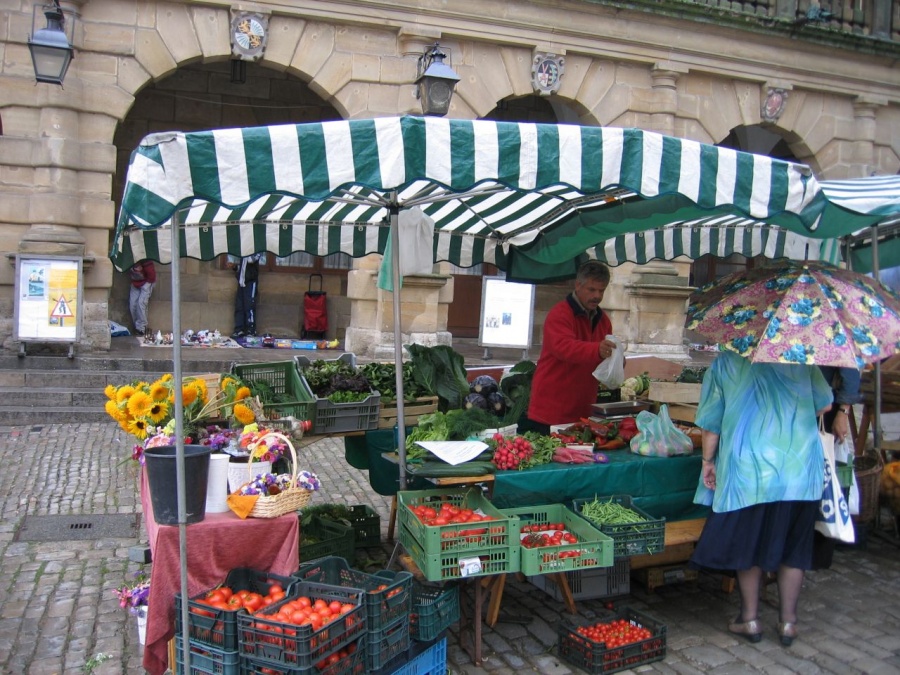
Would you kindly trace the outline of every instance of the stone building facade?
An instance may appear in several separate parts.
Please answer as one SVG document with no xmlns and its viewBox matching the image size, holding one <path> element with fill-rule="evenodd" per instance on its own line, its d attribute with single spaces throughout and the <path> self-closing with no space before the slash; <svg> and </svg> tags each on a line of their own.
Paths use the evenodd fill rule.
<svg viewBox="0 0 900 675">
<path fill-rule="evenodd" d="M 448 62 L 460 77 L 448 116 L 635 127 L 704 142 L 771 154 L 777 151 L 809 165 L 820 179 L 897 173 L 900 168 L 900 7 L 888 0 L 833 0 L 831 5 L 803 0 L 720 1 L 458 0 L 433 4 L 410 0 L 324 1 L 320 3 L 120 0 L 62 0 L 76 53 L 63 87 L 35 83 L 27 37 L 44 23 L 32 0 L 0 0 L 0 247 L 11 263 L 0 268 L 0 339 L 6 349 L 15 349 L 15 257 L 22 254 L 73 254 L 84 259 L 80 350 L 106 350 L 110 344 L 108 318 L 128 324 L 126 276 L 114 270 L 108 256 L 128 156 L 143 135 L 150 132 L 421 113 L 414 86 L 419 55 L 436 42 L 449 51 Z M 302 294 L 310 285 L 310 272 L 322 272 L 329 303 L 330 335 L 345 338 L 347 349 L 374 356 L 392 337 L 392 299 L 374 287 L 378 256 L 333 264 L 307 260 L 281 267 L 272 262 L 261 283 L 260 327 L 270 333 L 297 334 L 302 326 Z M 614 270 L 614 284 L 605 302 L 619 331 L 631 344 L 677 354 L 690 264 L 677 262 L 642 270 L 626 265 Z M 186 260 L 181 274 L 182 326 L 230 331 L 235 281 L 220 263 Z M 444 265 L 405 284 L 401 318 L 405 338 L 426 342 L 449 342 L 448 317 L 454 298 L 454 270 Z M 234 18 L 241 15 L 254 15 L 266 29 L 259 58 L 234 67 Z M 549 54 L 562 60 L 562 74 L 552 94 L 535 90 L 534 59 Z M 165 330 L 172 310 L 168 270 L 163 267 L 151 307 L 151 326 Z M 534 341 L 538 343 L 543 314 L 569 285 L 537 288 Z"/>
</svg>

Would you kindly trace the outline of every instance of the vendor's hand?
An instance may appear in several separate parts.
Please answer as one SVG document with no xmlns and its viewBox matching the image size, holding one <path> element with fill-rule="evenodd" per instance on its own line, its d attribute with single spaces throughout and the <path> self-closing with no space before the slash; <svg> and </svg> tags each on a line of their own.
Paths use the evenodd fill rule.
<svg viewBox="0 0 900 675">
<path fill-rule="evenodd" d="M 599 345 L 599 356 L 603 359 L 609 358 L 612 354 L 616 347 L 616 343 L 608 339 L 604 339 Z"/>
</svg>

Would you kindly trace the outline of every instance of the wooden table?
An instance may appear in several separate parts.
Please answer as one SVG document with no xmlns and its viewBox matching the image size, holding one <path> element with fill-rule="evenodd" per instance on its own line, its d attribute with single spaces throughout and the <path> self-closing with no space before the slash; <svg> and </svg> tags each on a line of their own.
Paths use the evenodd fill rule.
<svg viewBox="0 0 900 675">
<path fill-rule="evenodd" d="M 188 594 L 193 596 L 222 583 L 231 569 L 243 567 L 288 576 L 299 568 L 299 518 L 293 513 L 271 519 L 241 518 L 229 511 L 224 513 L 207 514 L 203 521 L 186 526 L 187 546 Z M 151 675 L 162 675 L 170 665 L 174 673 L 174 664 L 169 664 L 168 644 L 175 634 L 175 595 L 180 592 L 181 572 L 179 542 L 179 526 L 159 525 L 155 522 L 146 477 L 146 472 L 142 471 L 141 500 L 153 560 L 148 610 L 147 628 L 142 667 Z"/>
</svg>

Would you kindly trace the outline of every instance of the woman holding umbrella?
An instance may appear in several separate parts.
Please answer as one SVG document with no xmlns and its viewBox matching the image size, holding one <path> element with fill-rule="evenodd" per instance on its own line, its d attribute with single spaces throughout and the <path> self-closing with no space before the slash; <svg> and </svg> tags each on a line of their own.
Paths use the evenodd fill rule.
<svg viewBox="0 0 900 675">
<path fill-rule="evenodd" d="M 741 614 L 727 626 L 729 631 L 755 642 L 761 640 L 762 629 L 758 614 L 759 595 L 764 572 L 777 573 L 780 613 L 777 629 L 782 643 L 789 646 L 797 633 L 797 606 L 805 570 L 812 567 L 814 526 L 823 490 L 823 450 L 818 434 L 816 416 L 831 408 L 832 392 L 817 366 L 753 363 L 731 352 L 720 354 L 705 375 L 695 424 L 702 428 L 702 471 L 695 501 L 713 505 L 691 561 L 697 566 L 722 570 L 736 570 L 741 602 Z"/>
<path fill-rule="evenodd" d="M 691 561 L 694 565 L 723 570 L 736 570 L 741 600 L 741 613 L 727 629 L 757 643 L 763 631 L 758 616 L 759 593 L 764 572 L 776 572 L 780 597 L 778 631 L 782 644 L 790 645 L 797 634 L 797 607 L 805 570 L 812 568 L 814 527 L 824 488 L 824 455 L 815 417 L 831 409 L 832 391 L 818 366 L 856 367 L 891 354 L 900 346 L 900 298 L 865 277 L 824 264 L 791 260 L 776 267 L 763 267 L 731 275 L 694 292 L 688 311 L 687 327 L 713 339 L 724 349 L 705 375 L 695 424 L 703 429 L 703 463 L 695 502 L 713 505 Z"/>
</svg>

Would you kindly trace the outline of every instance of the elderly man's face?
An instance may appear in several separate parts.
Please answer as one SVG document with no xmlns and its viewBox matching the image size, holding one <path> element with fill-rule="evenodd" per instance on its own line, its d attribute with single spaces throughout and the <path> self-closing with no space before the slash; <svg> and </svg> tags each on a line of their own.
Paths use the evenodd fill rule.
<svg viewBox="0 0 900 675">
<path fill-rule="evenodd" d="M 574 292 L 579 301 L 586 310 L 591 311 L 595 310 L 603 299 L 608 283 L 588 279 L 583 282 L 576 281 Z"/>
</svg>

